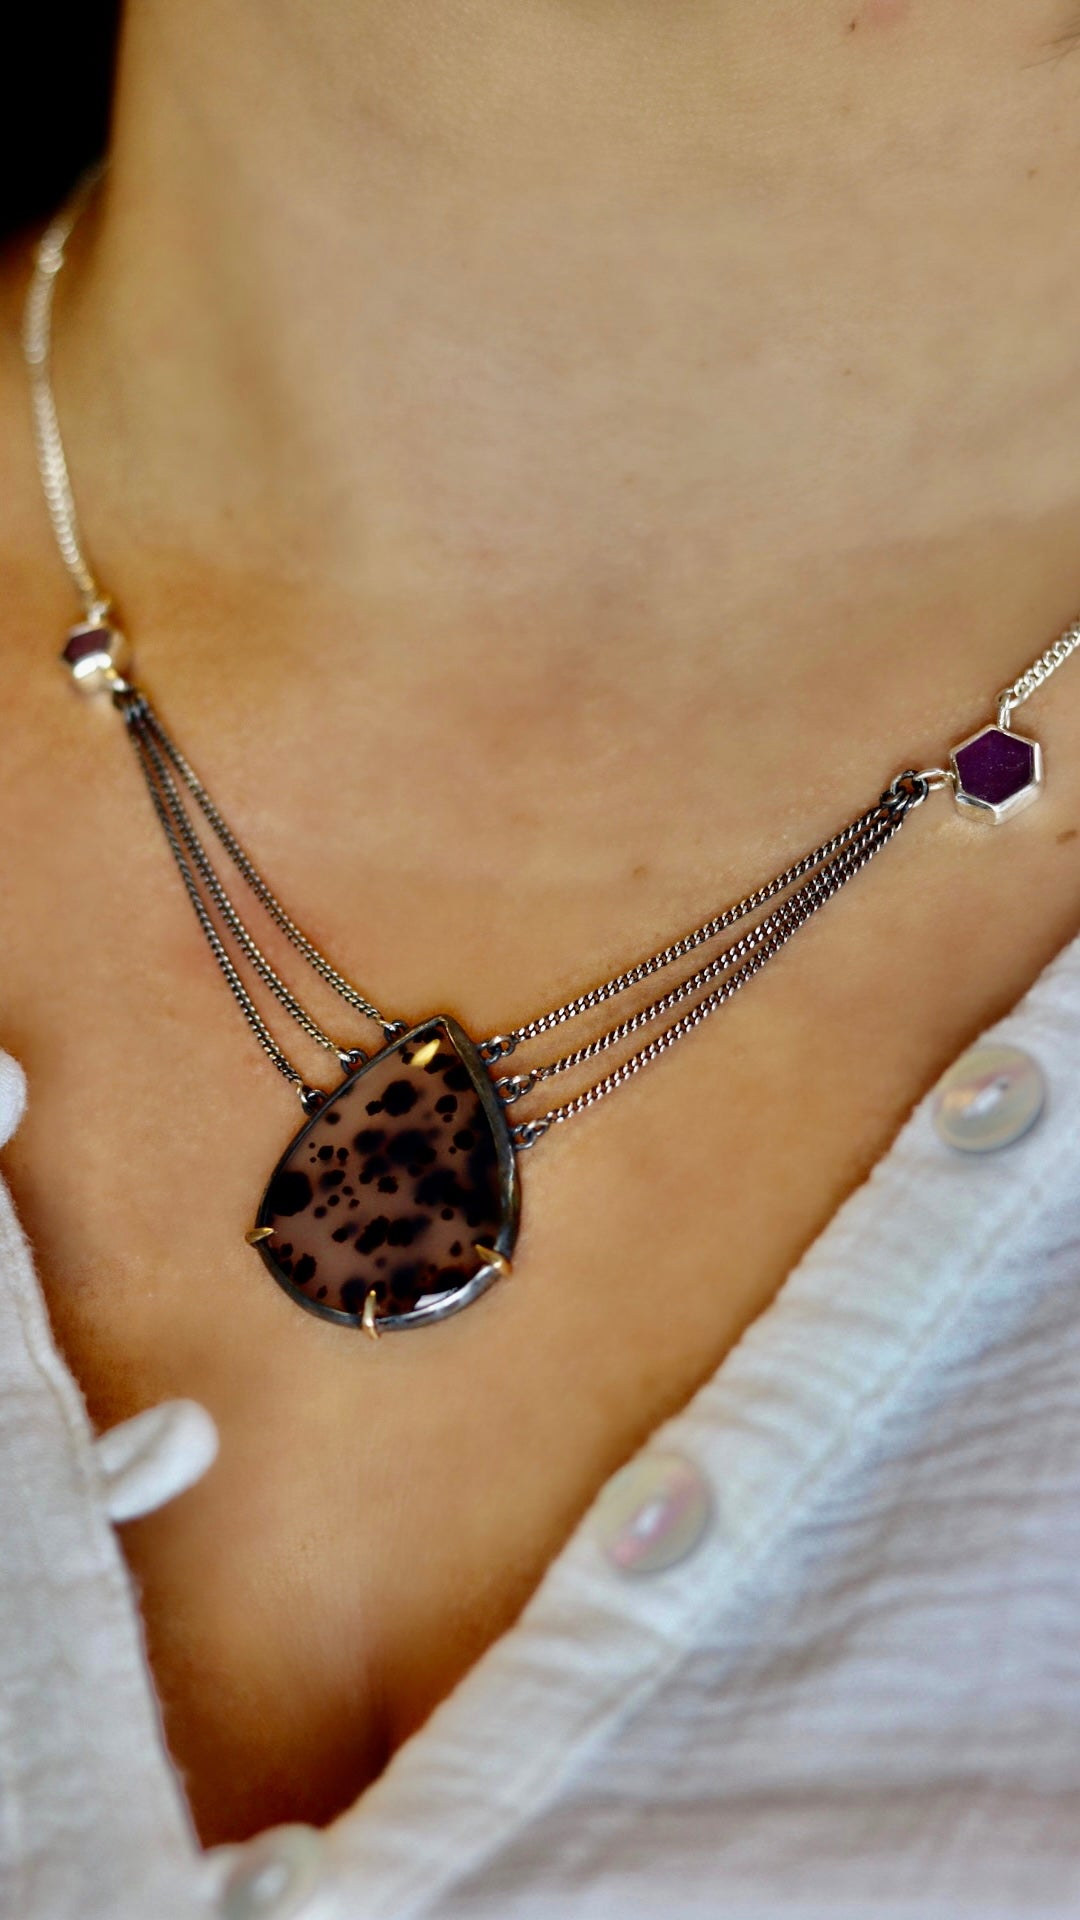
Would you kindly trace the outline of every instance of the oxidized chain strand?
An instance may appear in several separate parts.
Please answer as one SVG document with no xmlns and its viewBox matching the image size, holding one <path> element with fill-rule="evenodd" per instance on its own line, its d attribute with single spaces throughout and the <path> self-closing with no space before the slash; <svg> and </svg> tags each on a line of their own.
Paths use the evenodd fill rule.
<svg viewBox="0 0 1080 1920">
<path fill-rule="evenodd" d="M 203 900 L 172 819 L 153 779 L 148 777 L 146 782 L 152 803 L 200 926 L 215 959 L 260 1045 L 281 1073 L 300 1089 L 303 1085 L 302 1078 L 278 1046 L 255 1005 L 224 945 Z"/>
<path fill-rule="evenodd" d="M 923 787 L 899 798 L 891 788 L 875 811 L 880 822 L 830 864 L 813 874 L 798 892 L 780 905 L 756 931 L 703 972 L 702 979 L 726 968 L 743 952 L 742 964 L 683 1016 L 603 1078 L 568 1101 L 510 1129 L 518 1148 L 532 1147 L 552 1125 L 561 1124 L 599 1102 L 668 1050 L 727 1002 L 777 954 L 798 929 L 877 854 L 899 830 L 909 811 L 920 803 L 928 790 Z M 645 1022 L 683 998 L 683 989 L 675 989 L 673 994 L 624 1023 L 617 1037 L 628 1037 Z M 570 1065 L 592 1058 L 607 1045 L 607 1037 L 537 1074 L 540 1081 Z"/>
<path fill-rule="evenodd" d="M 822 898 L 822 876 L 816 872 L 793 896 L 783 902 L 738 941 L 656 1001 L 626 1019 L 604 1035 L 523 1076 L 496 1083 L 505 1089 L 508 1104 L 520 1097 L 534 1085 L 586 1062 L 668 1011 L 705 986 L 768 939 L 775 926 L 790 919 L 806 900 Z M 854 823 L 860 830 L 852 840 L 845 835 L 845 855 L 856 853 L 869 839 L 879 836 L 883 830 L 884 812 L 880 807 Z M 734 917 L 743 917 L 737 908 L 721 918 L 720 925 L 730 925 Z M 775 886 L 762 892 L 771 898 L 778 890 Z M 793 872 L 804 873 L 807 865 L 801 862 Z M 645 970 L 634 972 L 637 978 L 645 978 Z M 761 896 L 750 896 L 755 905 Z"/>
<path fill-rule="evenodd" d="M 371 1001 L 350 984 L 302 932 L 289 915 L 258 871 L 229 827 L 206 789 L 147 703 L 146 722 L 156 741 L 172 763 L 239 873 L 274 922 L 313 969 L 353 1009 L 380 1024 L 388 1035 L 401 1024 L 387 1019 Z"/>
<path fill-rule="evenodd" d="M 481 1055 L 490 1063 L 511 1054 L 516 1047 L 597 1006 L 696 950 L 787 888 L 861 832 L 877 811 L 874 807 L 762 887 L 670 945 L 591 990 L 530 1021 L 506 1035 L 496 1035 L 480 1044 Z"/>
<path fill-rule="evenodd" d="M 148 709 L 142 706 L 140 710 L 128 709 L 129 734 L 138 752 L 143 773 L 148 785 L 156 783 L 188 855 L 209 895 L 232 936 L 264 983 L 301 1028 L 318 1044 L 339 1056 L 344 1052 L 302 1007 L 258 947 L 241 920 L 193 828 L 171 774 L 156 741 Z"/>
</svg>

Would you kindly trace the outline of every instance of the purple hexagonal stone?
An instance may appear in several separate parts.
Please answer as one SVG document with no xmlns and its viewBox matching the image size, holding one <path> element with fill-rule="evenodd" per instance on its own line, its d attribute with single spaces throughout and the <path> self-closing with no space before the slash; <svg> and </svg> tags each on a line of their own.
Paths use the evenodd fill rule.
<svg viewBox="0 0 1080 1920">
<path fill-rule="evenodd" d="M 1035 749 L 1033 743 L 993 724 L 956 751 L 953 756 L 964 794 L 993 807 L 1001 807 L 1031 785 L 1035 778 Z"/>
</svg>

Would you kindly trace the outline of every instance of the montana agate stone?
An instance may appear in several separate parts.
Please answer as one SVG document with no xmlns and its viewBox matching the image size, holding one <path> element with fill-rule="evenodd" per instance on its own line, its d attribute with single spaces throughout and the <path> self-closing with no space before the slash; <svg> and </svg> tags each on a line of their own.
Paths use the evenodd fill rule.
<svg viewBox="0 0 1080 1920">
<path fill-rule="evenodd" d="M 1041 778 L 1041 754 L 1036 742 L 998 726 L 988 726 L 953 749 L 951 756 L 956 776 L 956 797 L 959 804 L 974 809 L 995 819 L 1003 819 L 1016 812 L 1035 798 Z"/>
<path fill-rule="evenodd" d="M 395 1040 L 352 1073 L 299 1132 L 271 1176 L 255 1225 L 273 1229 L 257 1248 L 276 1280 L 302 1305 L 333 1320 L 360 1324 L 368 1294 L 374 1293 L 376 1322 L 396 1328 L 442 1317 L 477 1297 L 496 1276 L 477 1245 L 510 1257 L 518 1228 L 518 1192 L 515 1158 L 502 1103 L 472 1042 L 454 1021 L 439 1016 Z"/>
</svg>

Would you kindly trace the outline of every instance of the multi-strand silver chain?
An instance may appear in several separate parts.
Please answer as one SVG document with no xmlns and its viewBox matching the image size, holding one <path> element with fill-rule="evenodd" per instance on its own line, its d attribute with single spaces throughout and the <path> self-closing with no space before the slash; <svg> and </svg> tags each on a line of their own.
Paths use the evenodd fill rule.
<svg viewBox="0 0 1080 1920">
<path fill-rule="evenodd" d="M 737 939 L 678 984 L 588 1043 L 528 1072 L 495 1081 L 508 1105 L 564 1072 L 586 1064 L 642 1031 L 699 992 L 704 996 L 621 1063 L 578 1094 L 513 1130 L 519 1145 L 532 1145 L 550 1126 L 572 1118 L 608 1095 L 686 1036 L 727 1001 L 771 960 L 803 924 L 878 853 L 899 829 L 908 812 L 930 791 L 924 776 L 901 775 L 875 805 L 838 834 L 754 892 L 671 945 L 610 980 L 515 1030 L 482 1043 L 481 1055 L 492 1063 L 524 1044 L 614 998 L 713 940 L 775 898 L 779 903 Z"/>
<path fill-rule="evenodd" d="M 586 1066 L 654 1026 L 653 1036 L 581 1092 L 509 1129 L 515 1147 L 529 1148 L 548 1130 L 593 1106 L 650 1064 L 719 1009 L 780 952 L 792 936 L 891 841 L 912 809 L 953 777 L 944 769 L 899 774 L 869 809 L 765 884 L 635 965 L 512 1030 L 480 1042 L 478 1051 L 488 1066 L 636 988 L 749 920 L 752 924 L 673 986 L 579 1047 L 525 1071 L 496 1079 L 495 1086 L 507 1107 L 561 1075 Z M 387 1043 L 407 1029 L 404 1021 L 389 1019 L 339 972 L 294 922 L 252 861 L 144 694 L 121 670 L 111 675 L 110 690 L 137 756 L 155 811 L 200 927 L 220 970 L 261 1047 L 312 1111 L 325 1096 L 309 1085 L 275 1038 L 244 979 L 245 967 L 311 1040 L 333 1054 L 346 1073 L 367 1057 L 361 1048 L 337 1042 L 302 1004 L 255 941 L 206 847 L 206 829 L 271 922 L 312 970 L 354 1012 L 378 1024 Z M 51 378 L 53 296 L 69 239 L 98 176 L 88 176 L 44 234 L 37 248 L 25 312 L 24 348 L 30 379 L 40 479 L 58 548 L 91 629 L 107 624 L 112 603 L 89 564 L 79 527 Z M 999 725 L 1007 728 L 1010 716 L 1080 647 L 1078 620 L 998 696 Z M 685 1006 L 668 1025 L 659 1024 Z"/>
</svg>

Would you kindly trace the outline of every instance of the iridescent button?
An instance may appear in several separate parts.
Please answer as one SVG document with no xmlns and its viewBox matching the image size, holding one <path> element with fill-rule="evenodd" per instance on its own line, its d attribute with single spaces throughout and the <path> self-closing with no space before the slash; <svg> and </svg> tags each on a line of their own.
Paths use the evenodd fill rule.
<svg viewBox="0 0 1080 1920">
<path fill-rule="evenodd" d="M 319 1834 L 312 1828 L 300 1823 L 271 1828 L 235 1852 L 230 1870 L 221 1891 L 219 1905 L 223 1920 L 292 1920 L 301 1913 L 324 1879 L 323 1844 Z"/>
<path fill-rule="evenodd" d="M 599 1498 L 594 1514 L 594 1527 L 604 1555 L 618 1572 L 630 1575 L 660 1572 L 679 1562 L 697 1547 L 710 1523 L 713 1510 L 711 1488 L 699 1469 L 681 1454 L 656 1452 L 630 1464 L 614 1476 Z"/>
<path fill-rule="evenodd" d="M 212 1464 L 218 1451 L 218 1434 L 214 1420 L 203 1405 L 185 1398 L 163 1401 L 106 1430 L 94 1442 L 94 1458 L 99 1473 L 105 1507 L 110 1519 L 118 1523 L 147 1515 L 196 1484 Z"/>
<path fill-rule="evenodd" d="M 984 1043 L 977 1045 L 955 1062 L 938 1084 L 933 1103 L 933 1120 L 940 1137 L 953 1148 L 970 1153 L 990 1153 L 1013 1143 L 1033 1126 L 1043 1109 L 1047 1092 L 1040 1065 L 1024 1050 L 1011 1045 Z"/>
</svg>

